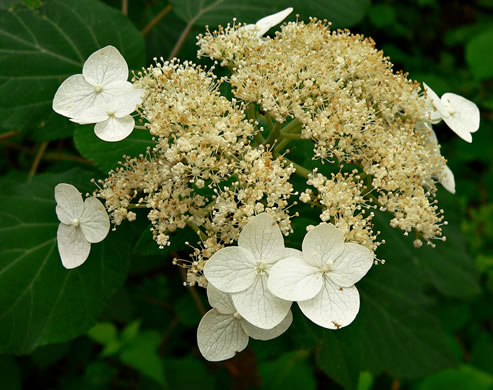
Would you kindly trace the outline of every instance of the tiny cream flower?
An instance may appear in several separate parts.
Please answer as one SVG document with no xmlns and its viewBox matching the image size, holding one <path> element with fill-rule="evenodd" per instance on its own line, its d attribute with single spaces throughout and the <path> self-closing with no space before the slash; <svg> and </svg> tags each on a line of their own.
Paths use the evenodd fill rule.
<svg viewBox="0 0 493 390">
<path fill-rule="evenodd" d="M 270 292 L 267 287 L 267 281 L 270 269 L 278 261 L 289 256 L 284 244 L 283 236 L 274 219 L 265 212 L 254 217 L 243 229 L 238 240 L 238 246 L 225 247 L 216 252 L 206 263 L 204 270 L 204 274 L 209 283 L 223 292 L 231 293 L 234 305 L 242 317 L 255 326 L 265 329 L 271 329 L 281 323 L 289 311 L 292 302 L 277 297 Z"/>
<path fill-rule="evenodd" d="M 374 257 L 371 251 L 365 247 L 352 243 L 344 243 L 344 235 L 341 230 L 330 224 L 320 224 L 306 234 L 302 244 L 303 251 L 292 252 L 293 256 L 278 262 L 271 269 L 268 284 L 269 288 L 275 295 L 288 300 L 297 301 L 303 313 L 316 324 L 331 329 L 338 329 L 352 323 L 359 310 L 359 294 L 354 284 L 360 280 L 368 271 L 372 265 Z"/>
<path fill-rule="evenodd" d="M 249 24 L 243 27 L 246 29 L 255 30 L 258 37 L 262 37 L 266 33 L 273 27 L 281 23 L 293 10 L 290 6 L 289 8 L 271 15 L 264 17 L 259 20 L 254 24 Z"/>
<path fill-rule="evenodd" d="M 245 349 L 248 343 L 249 337 L 260 340 L 269 340 L 279 336 L 287 330 L 292 322 L 292 314 L 290 310 L 283 320 L 275 327 L 268 330 L 259 328 L 246 321 L 236 310 L 231 299 L 230 295 L 220 291 L 209 284 L 207 288 L 208 301 L 213 308 L 205 314 L 199 324 L 197 331 L 197 340 L 199 349 L 204 358 L 210 361 L 220 361 L 228 359 Z"/>
<path fill-rule="evenodd" d="M 441 98 L 427 85 L 423 83 L 424 89 L 433 109 L 429 113 L 431 122 L 436 124 L 439 118 L 443 119 L 448 126 L 452 130 L 461 138 L 467 142 L 472 142 L 472 138 L 471 133 L 475 132 L 479 129 L 480 117 L 480 113 L 478 107 L 474 103 L 463 97 L 453 93 L 445 93 Z"/>
<path fill-rule="evenodd" d="M 69 184 L 61 183 L 55 187 L 56 213 L 60 223 L 57 233 L 57 239 L 58 247 L 63 266 L 68 269 L 75 268 L 83 264 L 89 255 L 91 243 L 96 243 L 101 241 L 107 236 L 110 226 L 109 218 L 103 205 L 96 197 L 90 197 L 83 201 L 81 193 L 73 186 Z"/>
<path fill-rule="evenodd" d="M 118 141 L 129 135 L 134 126 L 134 121 L 129 115 L 141 101 L 144 90 L 135 88 L 128 80 L 128 67 L 123 57 L 115 47 L 107 46 L 91 54 L 84 64 L 82 74 L 73 75 L 66 79 L 57 90 L 53 102 L 54 111 L 69 118 L 78 123 L 89 123 L 106 122 L 102 124 L 96 124 L 95 131 L 99 138 L 109 141 Z M 107 122 L 108 118 L 116 118 L 120 120 Z"/>
</svg>

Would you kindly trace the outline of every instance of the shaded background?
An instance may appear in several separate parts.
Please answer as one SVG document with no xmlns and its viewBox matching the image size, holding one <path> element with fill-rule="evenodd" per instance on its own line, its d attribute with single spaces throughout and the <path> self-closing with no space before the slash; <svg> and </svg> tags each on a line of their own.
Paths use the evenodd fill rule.
<svg viewBox="0 0 493 390">
<path fill-rule="evenodd" d="M 258 1 L 140 0 L 118 1 L 2 0 L 0 4 L 0 153 L 1 192 L 7 193 L 15 184 L 78 167 L 100 178 L 123 153 L 143 151 L 148 140 L 136 137 L 110 150 L 97 144 L 92 132 L 50 112 L 51 99 L 62 78 L 80 71 L 81 60 L 61 64 L 22 50 L 22 38 L 74 57 L 77 49 L 52 39 L 58 29 L 67 33 L 85 58 L 97 48 L 97 42 L 113 43 L 118 46 L 134 70 L 151 63 L 154 56 L 166 58 L 171 54 L 196 61 L 196 34 L 237 17 L 239 21 L 252 22 L 265 15 L 292 5 L 305 22 L 310 15 L 332 20 L 335 27 L 350 27 L 353 32 L 371 36 L 395 65 L 395 69 L 409 72 L 409 77 L 429 84 L 437 93 L 454 92 L 474 101 L 481 109 L 481 128 L 468 145 L 442 124 L 435 127 L 445 157 L 455 175 L 457 192 L 453 197 L 439 190 L 440 204 L 451 224 L 446 244 L 415 250 L 401 234 L 385 227 L 385 217 L 380 226 L 388 243 L 378 255 L 388 262 L 361 283 L 362 311 L 352 326 L 334 333 L 309 324 L 295 309 L 295 325 L 281 338 L 262 343 L 251 340 L 248 349 L 225 363 L 208 363 L 201 358 L 196 346 L 196 327 L 207 304 L 203 292 L 184 288 L 177 268 L 151 248 L 150 237 L 141 235 L 131 249 L 128 279 L 99 314 L 97 325 L 72 341 L 42 346 L 27 354 L 29 348 L 12 350 L 23 355 L 0 355 L 1 389 L 159 389 L 163 388 L 240 389 L 366 389 L 469 390 L 493 389 L 493 202 L 491 195 L 493 184 L 492 156 L 493 152 L 493 0 L 449 1 L 426 0 L 362 1 Z M 34 33 L 30 36 L 12 13 L 29 12 Z M 80 26 L 62 24 L 69 7 L 81 15 Z M 164 254 L 170 258 L 187 249 L 180 241 Z M 60 20 L 58 27 L 43 24 L 43 11 Z M 7 286 L 0 275 L 0 290 Z M 210 66 L 210 61 L 201 58 L 199 62 Z"/>
</svg>

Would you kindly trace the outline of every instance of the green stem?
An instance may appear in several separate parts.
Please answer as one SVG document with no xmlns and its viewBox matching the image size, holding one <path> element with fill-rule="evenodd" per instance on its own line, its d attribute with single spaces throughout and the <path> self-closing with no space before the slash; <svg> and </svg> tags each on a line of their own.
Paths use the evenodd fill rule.
<svg viewBox="0 0 493 390">
<path fill-rule="evenodd" d="M 247 116 L 249 120 L 254 120 L 252 121 L 256 122 L 255 107 L 254 103 L 249 103 L 247 106 Z M 257 144 L 263 144 L 265 143 L 265 139 L 263 137 L 260 132 L 260 129 L 257 128 L 257 131 L 254 136 L 255 140 Z"/>
<path fill-rule="evenodd" d="M 294 119 L 281 129 L 281 135 L 284 135 L 292 133 L 296 133 L 300 130 L 302 129 L 302 125 L 300 121 L 296 118 Z"/>
<path fill-rule="evenodd" d="M 296 174 L 306 179 L 308 179 L 309 174 L 313 173 L 312 172 L 306 168 L 296 163 L 289 159 L 284 156 L 282 156 L 284 159 L 288 164 L 292 164 L 293 166 L 296 170 Z M 274 157 L 276 157 L 280 156 L 280 154 L 274 151 Z"/>
<path fill-rule="evenodd" d="M 203 240 L 205 240 L 207 239 L 207 235 L 195 224 L 189 220 L 187 220 L 186 224 L 196 232 L 199 237 Z"/>
</svg>

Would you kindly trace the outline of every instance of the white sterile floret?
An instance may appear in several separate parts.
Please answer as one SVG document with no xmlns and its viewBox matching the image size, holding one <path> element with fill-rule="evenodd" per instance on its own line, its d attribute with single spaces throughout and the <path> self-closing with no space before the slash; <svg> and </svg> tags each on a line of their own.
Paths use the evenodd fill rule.
<svg viewBox="0 0 493 390">
<path fill-rule="evenodd" d="M 121 96 L 109 102 L 92 108 L 84 112 L 82 117 L 72 118 L 71 121 L 81 124 L 96 123 L 94 130 L 96 135 L 101 139 L 108 142 L 115 142 L 123 139 L 130 135 L 133 130 L 136 122 L 130 114 L 134 111 L 136 106 L 141 102 L 143 90 L 133 88 Z"/>
<path fill-rule="evenodd" d="M 276 263 L 271 270 L 268 283 L 269 289 L 276 295 L 285 299 L 296 301 L 305 315 L 316 324 L 331 329 L 338 329 L 352 323 L 359 310 L 359 294 L 354 284 L 360 280 L 372 266 L 374 258 L 373 253 L 365 247 L 352 243 L 344 243 L 344 235 L 341 230 L 330 224 L 320 224 L 306 234 L 302 244 L 303 252 L 291 250 L 292 256 Z"/>
<path fill-rule="evenodd" d="M 231 293 L 233 302 L 240 315 L 255 326 L 265 329 L 270 329 L 281 323 L 289 311 L 292 302 L 273 295 L 267 288 L 267 281 L 270 269 L 277 262 L 288 257 L 290 252 L 286 250 L 282 234 L 279 227 L 270 215 L 263 213 L 251 219 L 243 229 L 238 240 L 238 246 L 225 247 L 216 252 L 206 263 L 204 269 L 204 274 L 209 283 L 223 292 Z"/>
<path fill-rule="evenodd" d="M 271 15 L 264 17 L 259 20 L 254 24 L 251 24 L 244 26 L 245 29 L 254 30 L 259 37 L 262 37 L 269 30 L 273 27 L 281 23 L 293 10 L 290 6 L 289 8 Z"/>
<path fill-rule="evenodd" d="M 58 247 L 63 266 L 68 269 L 75 268 L 83 264 L 89 255 L 91 243 L 96 243 L 101 241 L 107 236 L 110 226 L 109 218 L 105 208 L 101 202 L 95 197 L 89 197 L 84 202 L 80 192 L 73 186 L 69 184 L 61 183 L 55 187 L 56 213 L 60 222 L 57 233 L 57 239 Z"/>
<path fill-rule="evenodd" d="M 109 123 L 96 125 L 95 131 L 98 136 L 103 135 L 102 139 L 116 141 L 121 139 L 123 133 L 128 132 L 131 122 L 134 123 L 132 118 L 127 117 L 141 102 L 144 91 L 136 88 L 128 81 L 128 67 L 126 61 L 117 49 L 112 46 L 107 46 L 91 54 L 84 64 L 82 74 L 72 75 L 61 84 L 56 93 L 53 102 L 54 111 L 71 119 L 78 123 L 94 123 L 106 121 L 112 115 L 120 120 L 121 124 Z M 109 134 L 112 129 L 116 134 Z M 106 116 L 101 114 L 106 111 Z"/>
<path fill-rule="evenodd" d="M 207 292 L 209 303 L 213 308 L 205 314 L 199 324 L 197 331 L 197 340 L 199 349 L 204 358 L 210 361 L 219 361 L 228 359 L 245 349 L 248 343 L 249 337 L 260 340 L 269 340 L 279 336 L 287 330 L 292 322 L 292 314 L 290 310 L 283 320 L 275 327 L 271 329 L 261 329 L 251 324 L 242 317 L 235 308 L 230 295 L 214 288 L 210 283 L 207 288 Z"/>
<path fill-rule="evenodd" d="M 445 93 L 441 98 L 427 85 L 423 83 L 426 94 L 433 109 L 430 113 L 430 120 L 433 124 L 437 118 L 441 118 L 459 137 L 468 142 L 472 142 L 472 138 L 471 133 L 475 132 L 479 129 L 480 117 L 480 113 L 478 107 L 474 103 L 463 97 L 453 93 Z"/>
</svg>

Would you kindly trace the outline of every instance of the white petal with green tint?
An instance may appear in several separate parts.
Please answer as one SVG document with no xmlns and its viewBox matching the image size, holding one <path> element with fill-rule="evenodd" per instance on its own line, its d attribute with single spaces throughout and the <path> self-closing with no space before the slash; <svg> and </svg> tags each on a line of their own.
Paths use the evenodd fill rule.
<svg viewBox="0 0 493 390">
<path fill-rule="evenodd" d="M 352 243 L 346 243 L 344 246 L 344 251 L 335 261 L 329 274 L 328 274 L 331 280 L 338 285 L 344 287 L 350 287 L 359 281 L 369 270 L 373 264 L 374 256 L 372 252 L 367 248 L 361 245 Z"/>
<path fill-rule="evenodd" d="M 216 288 L 210 283 L 209 283 L 207 287 L 207 295 L 210 306 L 218 310 L 222 314 L 235 314 L 236 310 L 231 299 L 231 295 L 227 293 L 223 292 Z"/>
<path fill-rule="evenodd" d="M 88 257 L 90 252 L 90 244 L 86 239 L 78 227 L 61 223 L 58 228 L 57 235 L 57 243 L 59 252 L 63 266 L 68 269 L 76 268 L 84 263 Z"/>
<path fill-rule="evenodd" d="M 90 55 L 84 63 L 82 72 L 86 80 L 93 85 L 103 87 L 112 83 L 128 80 L 128 66 L 124 58 L 116 48 L 112 46 L 106 46 Z"/>
<path fill-rule="evenodd" d="M 238 240 L 238 246 L 249 250 L 253 255 L 256 260 L 260 260 L 268 263 L 272 263 L 284 257 L 284 240 L 279 227 L 273 217 L 272 217 L 266 213 L 262 213 L 251 219 L 243 229 Z"/>
<path fill-rule="evenodd" d="M 72 185 L 64 183 L 60 183 L 55 188 L 55 199 L 57 203 L 56 210 L 58 219 L 63 223 L 68 224 L 72 224 L 75 219 L 79 219 L 83 212 L 84 208 L 84 202 L 81 193 Z"/>
<path fill-rule="evenodd" d="M 79 116 L 85 111 L 93 107 L 94 107 L 97 97 L 95 93 L 94 86 L 90 85 L 80 73 L 69 77 L 62 83 L 56 92 L 52 106 L 53 110 L 59 114 L 71 118 Z"/>
<path fill-rule="evenodd" d="M 251 286 L 247 289 L 238 293 L 232 294 L 232 299 L 233 303 L 240 315 L 253 325 L 263 329 L 270 329 L 281 323 L 287 314 L 291 306 L 292 302 L 277 297 L 270 292 L 267 286 L 267 274 L 257 275 L 255 280 Z"/>
<path fill-rule="evenodd" d="M 344 233 L 333 225 L 323 223 L 312 229 L 306 234 L 302 244 L 304 258 L 307 263 L 319 268 L 336 260 L 339 255 L 344 251 Z"/>
<path fill-rule="evenodd" d="M 326 278 L 323 286 L 320 292 L 313 299 L 297 302 L 304 315 L 316 324 L 329 329 L 337 329 L 349 325 L 355 318 L 359 310 L 360 299 L 358 291 L 355 286 L 346 288 L 338 286 Z"/>
<path fill-rule="evenodd" d="M 290 310 L 280 324 L 271 329 L 265 329 L 259 328 L 253 325 L 244 319 L 241 319 L 241 325 L 245 332 L 248 336 L 258 340 L 270 340 L 275 338 L 279 336 L 285 332 L 290 326 L 293 320 L 292 312 Z"/>
<path fill-rule="evenodd" d="M 218 289 L 224 292 L 233 293 L 245 290 L 252 285 L 256 277 L 255 267 L 256 261 L 251 252 L 246 249 L 239 247 L 225 247 L 216 252 L 206 263 L 204 267 L 204 275 L 211 284 Z"/>
<path fill-rule="evenodd" d="M 131 115 L 126 116 L 121 118 L 114 117 L 116 116 L 111 116 L 107 119 L 101 122 L 96 123 L 94 130 L 96 135 L 101 139 L 108 142 L 117 142 L 122 140 L 129 136 L 132 132 L 135 126 L 135 121 Z"/>
<path fill-rule="evenodd" d="M 108 215 L 104 206 L 96 197 L 90 197 L 85 200 L 84 205 L 84 211 L 80 218 L 80 227 L 86 239 L 91 243 L 96 243 L 102 241 L 108 234 L 110 227 L 110 223 Z"/>
<path fill-rule="evenodd" d="M 472 137 L 470 133 L 476 132 L 479 128 L 480 118 L 480 113 L 477 105 L 462 96 L 452 93 L 446 93 L 442 96 L 441 100 L 445 110 L 442 114 L 442 118 L 452 131 L 453 131 L 461 138 L 468 142 L 472 142 Z"/>
<path fill-rule="evenodd" d="M 289 301 L 296 301 L 310 299 L 317 295 L 322 288 L 323 278 L 320 268 L 307 263 L 302 257 L 291 257 L 283 260 L 276 263 L 269 272 L 268 285 L 269 290 L 276 296 Z"/>
<path fill-rule="evenodd" d="M 281 23 L 293 10 L 291 7 L 284 10 L 268 16 L 262 18 L 256 22 L 255 27 L 258 36 L 262 36 L 266 33 L 273 27 Z"/>
<path fill-rule="evenodd" d="M 197 334 L 197 341 L 199 349 L 204 358 L 210 361 L 220 361 L 228 359 L 232 357 L 237 353 L 245 349 L 248 343 L 248 337 L 241 326 L 240 321 L 232 315 L 219 313 L 215 308 L 206 313 L 199 323 Z"/>
</svg>

